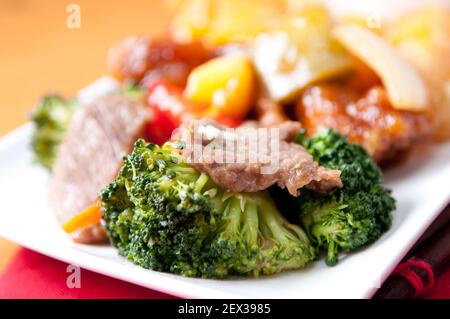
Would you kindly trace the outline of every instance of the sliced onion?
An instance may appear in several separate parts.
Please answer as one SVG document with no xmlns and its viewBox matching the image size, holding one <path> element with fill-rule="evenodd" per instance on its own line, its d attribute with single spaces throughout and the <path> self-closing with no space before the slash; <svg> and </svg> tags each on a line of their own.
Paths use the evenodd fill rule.
<svg viewBox="0 0 450 319">
<path fill-rule="evenodd" d="M 380 77 L 387 91 L 389 99 L 393 107 L 397 109 L 411 111 L 427 111 L 429 107 L 427 89 L 421 77 L 412 65 L 398 52 L 382 38 L 369 30 L 356 25 L 339 25 L 334 30 L 334 35 L 341 43 L 345 47 L 353 54 L 359 58 L 377 73 Z"/>
</svg>

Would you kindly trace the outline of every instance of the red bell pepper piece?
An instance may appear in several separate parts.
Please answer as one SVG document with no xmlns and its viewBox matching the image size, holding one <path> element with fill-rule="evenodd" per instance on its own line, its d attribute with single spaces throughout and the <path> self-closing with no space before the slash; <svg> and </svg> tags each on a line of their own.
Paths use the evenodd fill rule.
<svg viewBox="0 0 450 319">
<path fill-rule="evenodd" d="M 147 133 L 150 142 L 155 143 L 160 145 L 169 140 L 174 130 L 184 121 L 195 118 L 199 118 L 207 116 L 228 127 L 237 127 L 242 121 L 242 119 L 237 119 L 218 114 L 206 106 L 188 101 L 183 95 L 183 88 L 179 86 L 160 81 L 155 81 L 148 87 L 148 103 L 153 113 L 153 119 L 148 126 Z"/>
<path fill-rule="evenodd" d="M 150 141 L 160 145 L 169 140 L 173 131 L 178 128 L 184 118 L 189 116 L 189 107 L 188 103 L 182 96 L 183 89 L 177 86 L 158 81 L 151 84 L 148 91 L 148 103 L 153 113 L 153 120 L 151 121 L 147 131 L 148 137 Z"/>
</svg>

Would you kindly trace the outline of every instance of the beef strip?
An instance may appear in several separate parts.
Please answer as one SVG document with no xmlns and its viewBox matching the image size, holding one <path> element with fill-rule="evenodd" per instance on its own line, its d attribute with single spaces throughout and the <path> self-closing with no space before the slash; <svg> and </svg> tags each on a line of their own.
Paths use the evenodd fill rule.
<svg viewBox="0 0 450 319">
<path fill-rule="evenodd" d="M 228 131 L 216 123 L 209 120 L 204 119 L 200 121 L 193 121 L 183 124 L 174 136 L 174 140 L 182 140 L 185 144 L 182 154 L 187 163 L 210 176 L 214 182 L 226 190 L 234 192 L 255 192 L 266 189 L 272 185 L 276 184 L 282 188 L 286 187 L 293 196 L 298 196 L 300 188 L 307 187 L 319 192 L 325 192 L 335 187 L 342 187 L 340 176 L 340 171 L 321 167 L 303 147 L 296 143 L 292 142 L 302 128 L 298 122 L 288 121 L 272 127 L 278 135 L 271 135 L 267 129 L 268 139 L 263 141 L 262 145 L 255 148 L 251 141 L 255 139 L 254 135 L 257 124 L 249 123 L 235 131 Z M 244 160 L 238 161 L 237 157 L 246 155 Z M 223 147 L 227 145 L 235 145 L 231 148 Z"/>
<path fill-rule="evenodd" d="M 100 190 L 110 182 L 121 166 L 123 156 L 130 152 L 136 139 L 144 136 L 145 126 L 150 118 L 150 111 L 142 102 L 131 100 L 123 95 L 114 94 L 99 98 L 90 104 L 76 111 L 70 124 L 64 140 L 59 149 L 49 187 L 49 204 L 56 214 L 58 220 L 61 224 L 66 222 L 75 215 L 90 206 L 97 198 Z M 104 230 L 99 224 L 72 234 L 77 242 L 92 243 L 104 241 L 106 237 Z"/>
<path fill-rule="evenodd" d="M 284 111 L 283 106 L 279 103 L 269 98 L 263 97 L 259 97 L 256 102 L 256 108 L 258 120 L 262 126 L 272 126 L 277 125 L 283 122 L 288 120 L 288 118 Z"/>
</svg>

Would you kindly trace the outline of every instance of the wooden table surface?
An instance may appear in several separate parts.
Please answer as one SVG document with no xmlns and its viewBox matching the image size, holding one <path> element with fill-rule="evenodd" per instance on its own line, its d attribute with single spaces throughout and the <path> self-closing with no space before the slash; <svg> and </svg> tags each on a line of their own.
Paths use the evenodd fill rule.
<svg viewBox="0 0 450 319">
<path fill-rule="evenodd" d="M 112 1 L 102 0 L 91 1 L 87 0 L 65 1 L 43 0 L 0 0 L 0 136 L 27 121 L 30 108 L 42 94 L 54 91 L 67 95 L 73 94 L 80 88 L 96 79 L 105 73 L 105 56 L 110 45 L 128 35 L 143 35 L 161 33 L 167 25 L 171 3 L 158 0 L 116 0 Z M 0 272 L 2 272 L 18 248 L 16 245 L 0 238 Z M 80 6 L 80 29 L 69 29 L 66 24 L 68 16 L 67 7 L 71 2 Z"/>
</svg>

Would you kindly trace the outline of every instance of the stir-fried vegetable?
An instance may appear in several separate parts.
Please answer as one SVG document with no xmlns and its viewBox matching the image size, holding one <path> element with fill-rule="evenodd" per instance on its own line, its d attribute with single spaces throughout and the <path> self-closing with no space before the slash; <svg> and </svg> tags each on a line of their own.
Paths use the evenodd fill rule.
<svg viewBox="0 0 450 319">
<path fill-rule="evenodd" d="M 171 30 L 175 38 L 185 41 L 199 40 L 203 40 L 213 44 L 242 43 L 250 41 L 260 32 L 265 30 L 272 25 L 277 23 L 289 10 L 284 0 L 214 0 L 185 0 L 180 6 L 173 22 Z"/>
<path fill-rule="evenodd" d="M 437 6 L 436 7 L 422 8 L 408 13 L 395 20 L 386 31 L 387 38 L 419 71 L 426 83 L 429 91 L 429 96 L 435 115 L 435 136 L 439 139 L 450 139 L 450 58 L 450 9 Z"/>
<path fill-rule="evenodd" d="M 294 208 L 298 204 L 298 218 L 315 247 L 326 252 L 326 263 L 331 266 L 337 264 L 339 253 L 353 251 L 376 240 L 390 227 L 392 218 L 391 212 L 395 209 L 395 201 L 391 195 L 391 191 L 382 185 L 382 174 L 379 168 L 365 151 L 359 145 L 348 143 L 345 137 L 331 130 L 325 130 L 309 138 L 300 133 L 298 142 L 302 144 L 321 165 L 341 171 L 342 188 L 337 188 L 326 194 L 319 194 L 307 189 L 302 189 L 299 197 L 286 196 L 284 203 L 291 201 Z M 291 212 L 296 210 L 291 208 Z"/>
<path fill-rule="evenodd" d="M 201 65 L 193 70 L 189 76 L 185 94 L 188 99 L 196 103 L 207 105 L 209 109 L 207 113 L 213 117 L 221 116 L 225 116 L 238 119 L 242 119 L 249 111 L 251 105 L 255 87 L 254 82 L 253 68 L 248 58 L 243 55 L 228 55 L 213 59 Z"/>
<path fill-rule="evenodd" d="M 153 113 L 153 117 L 149 124 L 147 135 L 151 142 L 161 145 L 165 142 L 169 140 L 174 130 L 184 121 L 207 116 L 228 127 L 236 127 L 242 122 L 249 108 L 249 104 L 239 106 L 235 104 L 230 104 L 231 100 L 239 103 L 240 96 L 232 94 L 225 92 L 225 104 L 215 104 L 212 100 L 210 105 L 207 99 L 208 94 L 207 89 L 211 95 L 214 89 L 214 83 L 209 87 L 207 81 L 209 76 L 213 77 L 213 74 L 209 74 L 209 67 L 205 65 L 205 69 L 200 69 L 197 74 L 192 76 L 199 78 L 191 81 L 190 87 L 185 92 L 182 87 L 162 82 L 155 82 L 149 87 L 148 94 L 148 103 Z M 253 84 L 248 83 L 250 75 L 243 75 L 243 79 L 238 80 L 237 88 L 231 88 L 238 91 L 243 95 L 253 93 Z M 225 79 L 217 79 L 215 84 L 220 84 Z M 197 81 L 197 87 L 194 87 L 194 81 Z M 227 82 L 223 82 L 226 90 Z M 243 98 L 248 100 L 248 97 L 241 96 Z M 238 71 L 236 76 L 241 76 Z M 214 64 L 212 68 L 217 68 Z M 226 99 L 229 96 L 230 100 Z"/>
<path fill-rule="evenodd" d="M 72 218 L 66 223 L 62 226 L 65 232 L 70 233 L 92 226 L 96 225 L 100 222 L 102 218 L 101 208 L 101 203 L 98 199 L 93 205 L 87 208 L 83 211 L 76 215 Z"/>
<path fill-rule="evenodd" d="M 149 125 L 147 135 L 152 142 L 160 145 L 169 140 L 174 130 L 180 125 L 183 118 L 186 119 L 192 116 L 192 112 L 197 108 L 202 108 L 202 106 L 194 106 L 194 103 L 189 103 L 183 96 L 183 89 L 180 87 L 162 82 L 156 82 L 149 87 L 148 96 L 148 103 L 153 113 L 153 117 Z"/>
<path fill-rule="evenodd" d="M 344 49 L 331 38 L 332 22 L 326 10 L 321 7 L 306 7 L 294 17 L 287 20 L 283 25 L 271 32 L 260 34 L 253 43 L 253 61 L 267 88 L 270 97 L 276 100 L 290 100 L 296 97 L 301 90 L 310 83 L 334 77 L 348 71 L 352 67 Z"/>
<path fill-rule="evenodd" d="M 35 125 L 35 129 L 32 141 L 32 146 L 35 153 L 35 161 L 48 169 L 51 169 L 57 153 L 58 146 L 62 142 L 66 129 L 70 122 L 72 115 L 77 105 L 75 99 L 67 100 L 60 96 L 55 94 L 45 96 L 41 99 L 34 109 L 32 115 L 32 120 Z"/>
<path fill-rule="evenodd" d="M 428 106 L 427 90 L 420 76 L 411 64 L 404 58 L 386 41 L 379 36 L 370 31 L 365 28 L 354 25 L 341 25 L 334 30 L 334 34 L 345 47 L 369 66 L 379 75 L 387 91 L 389 99 L 393 107 L 403 110 L 412 111 L 423 111 L 427 110 Z"/>
</svg>

